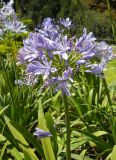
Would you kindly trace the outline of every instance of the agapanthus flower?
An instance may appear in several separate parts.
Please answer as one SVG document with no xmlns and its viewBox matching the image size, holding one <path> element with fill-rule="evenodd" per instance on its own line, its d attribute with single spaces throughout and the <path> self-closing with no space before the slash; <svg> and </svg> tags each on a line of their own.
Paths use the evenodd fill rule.
<svg viewBox="0 0 116 160">
<path fill-rule="evenodd" d="M 72 95 L 71 94 L 71 86 L 74 81 L 75 77 L 74 75 L 79 74 L 77 73 L 81 71 L 80 68 L 82 68 L 85 72 L 89 73 L 94 74 L 97 76 L 102 77 L 102 74 L 106 67 L 107 62 L 113 58 L 113 55 L 111 47 L 104 42 L 96 42 L 96 38 L 94 37 L 92 32 L 88 33 L 86 29 L 84 27 L 83 34 L 80 38 L 76 39 L 76 37 L 68 37 L 68 35 L 62 30 L 58 24 L 53 24 L 54 20 L 50 18 L 46 18 L 48 19 L 45 19 L 40 28 L 35 31 L 30 33 L 29 37 L 25 40 L 23 42 L 24 45 L 19 51 L 18 59 L 20 64 L 25 64 L 25 74 L 29 77 L 33 76 L 32 77 L 32 83 L 33 85 L 36 81 L 38 76 L 44 77 L 43 78 L 43 86 L 41 87 L 49 87 L 53 86 L 55 93 L 59 90 L 61 90 L 63 94 L 65 94 L 68 96 Z M 67 27 L 71 25 L 71 21 L 67 18 L 66 21 L 62 21 Z M 35 82 L 34 80 L 35 77 Z"/>
<path fill-rule="evenodd" d="M 82 38 L 81 36 L 78 40 L 77 38 L 76 44 L 75 47 L 76 45 L 75 50 L 80 53 L 91 51 L 94 47 L 95 49 L 95 44 L 96 46 L 95 42 L 96 38 L 94 37 L 92 32 L 91 31 L 88 35 L 87 32 L 86 28 L 83 29 L 83 33 Z"/>
<path fill-rule="evenodd" d="M 67 60 L 68 58 L 68 53 L 67 55 L 68 51 L 72 48 L 70 48 L 70 44 L 67 38 L 67 36 L 62 37 L 62 40 L 59 41 L 61 42 L 57 42 L 56 41 L 55 46 L 56 51 L 53 51 L 53 54 L 57 54 L 61 56 L 63 59 Z"/>
<path fill-rule="evenodd" d="M 105 64 L 101 64 L 103 63 L 99 64 L 92 64 L 85 67 L 90 68 L 90 70 L 86 70 L 86 72 L 90 73 L 95 74 L 98 76 L 101 76 L 102 73 L 105 68 Z"/>
<path fill-rule="evenodd" d="M 53 19 L 49 18 L 48 18 L 44 19 L 44 20 L 42 24 L 42 30 L 40 26 L 39 27 L 35 29 L 35 31 L 40 33 L 40 35 L 42 35 L 47 38 L 52 39 L 50 40 L 57 41 L 61 36 L 60 31 L 61 31 L 58 25 L 54 25 L 53 23 Z"/>
<path fill-rule="evenodd" d="M 4 34 L 7 30 L 8 31 L 18 33 L 27 32 L 25 28 L 27 27 L 23 24 L 23 23 L 19 21 L 14 10 L 12 6 L 14 2 L 15 1 L 11 0 L 7 3 L 3 3 L 3 6 L 4 7 L 0 8 L 0 27 L 2 30 Z"/>
<path fill-rule="evenodd" d="M 63 94 L 67 94 L 65 95 L 70 96 L 71 94 L 69 90 L 70 86 L 70 81 L 73 82 L 72 76 L 73 72 L 72 73 L 73 69 L 69 67 L 68 70 L 65 70 L 62 75 L 63 76 L 53 77 L 53 78 L 48 80 L 48 81 L 45 82 L 45 85 L 54 85 L 55 86 L 55 90 L 53 91 L 56 91 L 61 90 Z"/>
<path fill-rule="evenodd" d="M 36 130 L 33 134 L 39 138 L 43 138 L 50 137 L 53 135 L 49 132 L 47 131 L 45 131 L 39 128 L 35 128 L 35 130 Z"/>
<path fill-rule="evenodd" d="M 43 24 L 42 22 L 44 29 L 49 29 L 54 27 L 53 22 L 52 24 L 52 20 L 49 16 L 49 18 L 44 19 Z"/>
<path fill-rule="evenodd" d="M 33 73 L 26 73 L 24 79 L 23 80 L 23 84 L 28 86 L 32 86 L 36 84 L 38 81 L 37 79 L 39 78 Z"/>
<path fill-rule="evenodd" d="M 110 60 L 114 58 L 114 55 L 112 51 L 112 47 L 107 44 L 105 44 L 107 43 L 103 41 L 103 42 L 98 43 L 96 47 L 96 57 L 102 61 L 104 63 L 106 63 Z"/>
<path fill-rule="evenodd" d="M 60 19 L 60 22 L 64 27 L 69 28 L 71 26 L 71 22 L 70 18 L 65 18 L 67 19 Z"/>
<path fill-rule="evenodd" d="M 73 82 L 72 77 L 71 79 L 72 73 L 72 68 L 68 68 L 68 70 L 64 71 L 62 77 L 58 77 L 58 84 L 56 88 L 55 89 L 56 91 L 61 90 L 63 94 L 66 94 L 68 96 L 72 95 L 71 94 L 69 90 L 69 89 L 71 85 L 70 86 L 70 81 Z"/>
<path fill-rule="evenodd" d="M 21 22 L 17 20 L 11 20 L 13 21 L 8 21 L 4 23 L 4 25 L 5 29 L 3 30 L 7 30 L 18 33 L 22 33 L 27 32 L 25 28 L 25 25 Z"/>
<path fill-rule="evenodd" d="M 0 15 L 3 15 L 3 18 L 5 16 L 9 16 L 14 14 L 15 16 L 15 12 L 12 6 L 13 6 L 14 2 L 14 0 L 10 0 L 7 4 L 3 2 L 2 1 L 3 5 L 3 6 L 0 10 Z M 1 18 L 2 18 L 2 17 L 1 16 Z"/>
<path fill-rule="evenodd" d="M 51 74 L 49 73 L 53 73 L 57 71 L 58 70 L 54 67 L 52 67 L 52 61 L 48 62 L 46 56 L 44 56 L 46 55 L 42 56 L 41 61 L 42 62 L 38 61 L 34 63 L 30 63 L 27 67 L 27 72 L 30 73 L 34 73 L 36 75 L 44 75 L 44 77 L 47 77 Z"/>
<path fill-rule="evenodd" d="M 86 63 L 86 60 L 82 59 L 81 59 L 77 61 L 77 65 L 81 65 Z"/>
</svg>

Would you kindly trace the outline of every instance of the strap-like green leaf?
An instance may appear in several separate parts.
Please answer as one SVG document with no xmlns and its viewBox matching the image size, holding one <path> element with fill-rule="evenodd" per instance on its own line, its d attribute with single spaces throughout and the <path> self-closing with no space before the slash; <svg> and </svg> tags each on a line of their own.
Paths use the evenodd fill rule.
<svg viewBox="0 0 116 160">
<path fill-rule="evenodd" d="M 18 142 L 19 146 L 24 150 L 22 151 L 26 151 L 30 157 L 34 160 L 38 160 L 38 159 L 33 150 L 32 150 L 27 142 L 21 133 L 11 124 L 9 119 L 7 118 L 9 117 L 4 116 L 6 123 L 9 129 L 14 137 Z"/>
<path fill-rule="evenodd" d="M 51 138 L 42 138 L 41 140 L 44 152 L 46 160 L 55 160 L 55 156 L 53 151 L 52 146 L 50 139 Z M 46 123 L 46 121 L 43 110 L 42 106 L 41 99 L 39 99 L 39 103 L 38 118 L 38 126 L 39 128 L 44 130 L 47 131 L 48 131 Z"/>
</svg>

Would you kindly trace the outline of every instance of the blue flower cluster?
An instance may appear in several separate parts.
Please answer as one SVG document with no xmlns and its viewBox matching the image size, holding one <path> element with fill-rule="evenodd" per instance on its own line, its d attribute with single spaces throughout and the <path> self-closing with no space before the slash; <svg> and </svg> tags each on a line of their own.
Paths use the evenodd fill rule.
<svg viewBox="0 0 116 160">
<path fill-rule="evenodd" d="M 7 31 L 18 33 L 26 32 L 25 25 L 21 22 L 19 21 L 14 10 L 12 6 L 14 2 L 13 0 L 10 0 L 7 4 L 3 2 L 3 6 L 4 7 L 0 8 L 0 35 L 2 35 Z"/>
<path fill-rule="evenodd" d="M 26 68 L 25 71 L 26 77 L 28 82 L 30 78 L 27 78 L 27 77 L 31 77 L 33 81 L 32 80 L 30 84 L 34 84 L 37 80 L 37 76 L 42 76 L 44 81 L 44 86 L 47 86 L 54 85 L 56 91 L 61 90 L 63 94 L 70 96 L 70 85 L 73 81 L 73 75 L 80 71 L 78 70 L 82 67 L 84 68 L 85 72 L 88 72 L 94 74 L 98 76 L 102 76 L 102 73 L 106 66 L 107 62 L 113 58 L 112 48 L 104 42 L 96 42 L 96 38 L 93 36 L 92 32 L 88 34 L 87 33 L 86 29 L 84 27 L 83 34 L 80 38 L 73 37 L 69 37 L 66 33 L 71 26 L 71 20 L 68 18 L 64 19 L 60 19 L 60 21 L 56 24 L 54 20 L 50 18 L 46 18 L 43 22 L 39 27 L 35 29 L 35 32 L 31 32 L 29 36 L 26 40 L 22 41 L 24 46 L 19 50 L 18 59 L 18 63 L 21 64 L 25 64 Z"/>
</svg>

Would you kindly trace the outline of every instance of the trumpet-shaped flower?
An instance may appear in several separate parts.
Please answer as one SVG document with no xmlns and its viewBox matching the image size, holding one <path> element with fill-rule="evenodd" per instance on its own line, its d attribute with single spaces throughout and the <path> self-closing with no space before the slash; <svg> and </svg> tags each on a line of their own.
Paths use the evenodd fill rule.
<svg viewBox="0 0 116 160">
<path fill-rule="evenodd" d="M 69 67 L 68 70 L 64 71 L 62 75 L 63 76 L 54 77 L 46 82 L 45 81 L 45 85 L 48 85 L 46 86 L 51 85 L 55 85 L 56 87 L 55 86 L 55 91 L 61 90 L 63 94 L 67 94 L 65 95 L 70 96 L 71 95 L 69 90 L 70 86 L 70 80 L 72 82 L 73 81 L 71 77 L 72 77 L 73 72 L 71 71 L 73 71 L 72 68 Z"/>
<path fill-rule="evenodd" d="M 30 73 L 34 73 L 36 75 L 43 75 L 47 78 L 50 74 L 51 73 L 53 73 L 57 71 L 58 70 L 54 67 L 50 67 L 52 66 L 52 62 L 50 62 L 52 61 L 48 62 L 46 56 L 42 56 L 41 61 L 42 62 L 38 61 L 34 63 L 30 63 L 27 67 L 27 72 Z"/>
<path fill-rule="evenodd" d="M 75 47 L 76 45 L 75 50 L 80 53 L 81 53 L 90 51 L 94 49 L 95 47 L 95 41 L 96 39 L 93 35 L 91 31 L 88 35 L 87 32 L 86 28 L 83 29 L 83 33 L 82 38 L 81 36 L 78 40 L 77 38 L 76 44 Z"/>
<path fill-rule="evenodd" d="M 49 132 L 47 131 L 45 131 L 39 128 L 35 128 L 35 130 L 36 130 L 33 134 L 39 138 L 43 138 L 50 137 L 53 135 Z"/>
<path fill-rule="evenodd" d="M 90 70 L 86 70 L 86 72 L 88 72 L 94 74 L 98 76 L 101 76 L 102 73 L 105 68 L 105 64 L 90 64 L 92 65 L 88 65 L 87 68 L 90 68 Z"/>
<path fill-rule="evenodd" d="M 86 63 L 86 60 L 82 59 L 81 59 L 77 61 L 77 65 L 81 65 Z"/>
<path fill-rule="evenodd" d="M 53 22 L 52 24 L 52 20 L 49 16 L 49 18 L 44 19 L 43 24 L 42 22 L 44 29 L 46 29 L 46 30 L 54 27 Z"/>
<path fill-rule="evenodd" d="M 67 40 L 67 36 L 64 36 L 60 42 L 56 42 L 55 45 L 55 47 L 56 51 L 53 51 L 53 54 L 57 54 L 61 56 L 63 59 L 67 60 L 68 58 L 68 51 L 70 51 L 71 50 L 70 41 Z"/>
<path fill-rule="evenodd" d="M 65 18 L 67 19 L 60 19 L 60 22 L 64 27 L 69 28 L 71 26 L 71 22 L 70 18 Z"/>
</svg>

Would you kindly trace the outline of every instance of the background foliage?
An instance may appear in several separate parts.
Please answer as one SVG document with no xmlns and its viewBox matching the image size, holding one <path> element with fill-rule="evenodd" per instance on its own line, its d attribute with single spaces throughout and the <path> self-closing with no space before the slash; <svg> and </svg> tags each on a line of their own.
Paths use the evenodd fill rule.
<svg viewBox="0 0 116 160">
<path fill-rule="evenodd" d="M 47 17 L 51 17 L 57 19 L 66 17 L 70 17 L 73 21 L 74 24 L 73 29 L 74 33 L 78 33 L 79 37 L 82 32 L 82 28 L 85 27 L 89 30 L 87 31 L 93 31 L 95 36 L 100 40 L 104 40 L 109 42 L 110 43 L 114 43 L 114 39 L 112 33 L 112 28 L 111 17 L 112 15 L 113 23 L 115 27 L 114 29 L 116 30 L 116 1 L 114 0 L 109 0 L 110 5 L 111 9 L 111 14 L 108 9 L 107 2 L 107 0 L 56 0 L 58 1 L 52 0 L 32 0 L 34 1 L 26 0 L 16 0 L 15 2 L 15 6 L 17 13 L 19 13 L 24 19 L 27 18 L 31 18 L 33 21 L 33 26 L 31 23 L 30 28 L 33 28 L 39 24 L 43 19 Z"/>
</svg>

